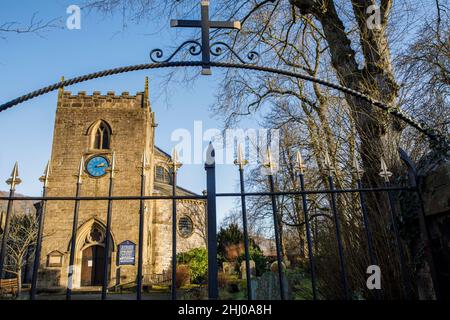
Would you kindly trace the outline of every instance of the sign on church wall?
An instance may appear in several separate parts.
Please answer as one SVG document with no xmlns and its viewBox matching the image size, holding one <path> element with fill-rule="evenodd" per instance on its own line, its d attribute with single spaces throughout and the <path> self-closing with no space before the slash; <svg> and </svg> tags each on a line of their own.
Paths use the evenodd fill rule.
<svg viewBox="0 0 450 320">
<path fill-rule="evenodd" d="M 118 265 L 135 265 L 135 253 L 136 245 L 132 242 L 128 240 L 127 240 L 119 244 L 118 257 Z"/>
</svg>

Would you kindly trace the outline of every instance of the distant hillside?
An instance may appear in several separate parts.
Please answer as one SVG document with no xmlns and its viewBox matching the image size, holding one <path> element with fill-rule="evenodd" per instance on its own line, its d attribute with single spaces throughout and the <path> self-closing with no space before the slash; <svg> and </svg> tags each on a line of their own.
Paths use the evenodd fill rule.
<svg viewBox="0 0 450 320">
<path fill-rule="evenodd" d="M 36 211 L 34 205 L 33 205 L 35 201 L 21 201 L 17 200 L 19 201 L 14 201 L 13 206 L 13 212 L 23 212 L 31 214 L 35 214 Z M 0 200 L 0 216 L 2 212 L 6 213 L 7 209 L 7 205 L 8 201 L 4 200 Z M 9 192 L 4 191 L 0 191 L 0 195 L 1 197 L 8 196 Z M 16 196 L 23 196 L 25 195 L 17 194 L 16 192 Z"/>
</svg>

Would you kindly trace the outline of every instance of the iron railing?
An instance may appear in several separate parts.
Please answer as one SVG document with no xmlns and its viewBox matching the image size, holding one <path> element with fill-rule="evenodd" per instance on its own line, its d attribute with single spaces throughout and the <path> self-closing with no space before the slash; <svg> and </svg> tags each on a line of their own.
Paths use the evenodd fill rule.
<svg viewBox="0 0 450 320">
<path fill-rule="evenodd" d="M 369 261 L 373 266 L 377 264 L 367 207 L 365 198 L 368 193 L 384 193 L 388 195 L 391 227 L 395 239 L 404 296 L 410 299 L 412 287 L 409 268 L 405 260 L 405 255 L 397 224 L 398 219 L 393 196 L 394 191 L 420 192 L 415 181 L 415 175 L 410 174 L 411 187 L 393 187 L 389 181 L 390 173 L 384 165 L 380 174 L 385 180 L 384 187 L 368 188 L 364 186 L 361 177 L 362 172 L 355 161 L 355 171 L 357 179 L 357 188 L 337 189 L 334 184 L 333 169 L 328 164 L 328 189 L 318 190 L 305 190 L 305 173 L 301 155 L 297 156 L 297 171 L 300 190 L 290 191 L 275 191 L 274 176 L 271 163 L 265 164 L 268 168 L 268 179 L 270 190 L 266 192 L 245 192 L 244 169 L 246 162 L 240 153 L 234 164 L 239 165 L 240 193 L 216 193 L 214 150 L 211 144 L 208 152 L 210 156 L 205 165 L 207 190 L 204 195 L 177 196 L 177 170 L 181 165 L 174 156 L 171 163 L 173 183 L 173 192 L 172 196 L 152 195 L 145 195 L 146 170 L 148 166 L 144 157 L 142 162 L 141 191 L 140 196 L 117 196 L 113 195 L 114 185 L 114 159 L 109 170 L 109 196 L 97 197 L 80 196 L 83 172 L 83 159 L 81 160 L 76 187 L 76 195 L 61 197 L 47 196 L 48 181 L 50 173 L 50 165 L 47 166 L 44 176 L 40 179 L 43 183 L 43 191 L 40 197 L 15 196 L 16 187 L 20 182 L 17 163 L 8 182 L 11 187 L 9 196 L 0 197 L 0 200 L 8 201 L 0 258 L 0 276 L 4 275 L 4 264 L 7 253 L 6 244 L 8 240 L 11 216 L 14 201 L 25 200 L 41 201 L 41 207 L 38 217 L 38 231 L 31 284 L 30 299 L 36 300 L 38 273 L 40 267 L 42 238 L 45 219 L 46 205 L 48 201 L 74 201 L 73 221 L 70 250 L 66 299 L 70 300 L 72 296 L 72 285 L 74 272 L 75 242 L 77 237 L 79 208 L 82 201 L 108 201 L 106 221 L 104 272 L 101 299 L 107 299 L 110 265 L 109 249 L 111 237 L 112 206 L 115 201 L 140 201 L 140 208 L 136 300 L 142 300 L 142 265 L 144 206 L 144 200 L 172 200 L 172 277 L 171 296 L 173 300 L 177 299 L 176 276 L 176 246 L 177 242 L 176 229 L 177 200 L 207 200 L 208 293 L 209 299 L 218 299 L 217 227 L 216 218 L 216 199 L 222 197 L 236 197 L 241 198 L 246 268 L 247 294 L 248 299 L 252 299 L 252 291 L 246 198 L 251 197 L 269 197 L 271 201 L 278 270 L 278 277 L 281 299 L 286 299 L 285 293 L 282 256 L 277 203 L 277 196 L 301 196 L 305 226 L 313 300 L 318 298 L 316 269 L 310 223 L 311 217 L 308 211 L 308 196 L 316 194 L 330 195 L 330 204 L 335 231 L 338 253 L 342 296 L 346 299 L 351 299 L 345 258 L 336 196 L 340 194 L 358 194 L 363 226 L 365 231 Z M 409 162 L 405 161 L 411 173 L 415 173 Z M 377 291 L 375 295 L 378 300 L 382 295 Z M 423 216 L 423 208 L 419 207 L 419 213 Z"/>
</svg>

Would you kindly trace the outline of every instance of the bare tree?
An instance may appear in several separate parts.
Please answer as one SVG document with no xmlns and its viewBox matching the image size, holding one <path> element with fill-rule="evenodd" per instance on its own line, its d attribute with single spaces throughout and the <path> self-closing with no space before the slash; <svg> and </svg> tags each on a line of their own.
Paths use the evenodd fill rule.
<svg viewBox="0 0 450 320">
<path fill-rule="evenodd" d="M 10 21 L 0 22 L 0 39 L 6 39 L 10 36 L 14 34 L 34 34 L 40 36 L 44 33 L 56 28 L 62 28 L 61 19 L 57 18 L 49 20 L 39 19 L 35 12 L 30 19 L 29 23 L 21 23 L 17 21 Z"/>
<path fill-rule="evenodd" d="M 205 247 L 207 246 L 207 236 L 206 213 L 206 201 L 188 200 L 184 200 L 179 202 L 180 207 L 179 211 L 185 214 L 192 220 L 194 228 L 193 232 L 203 240 Z"/>
<path fill-rule="evenodd" d="M 37 220 L 35 216 L 31 214 L 21 213 L 17 213 L 12 216 L 9 235 L 7 242 L 7 252 L 4 270 L 9 273 L 14 274 L 18 279 L 19 289 L 18 293 L 20 296 L 20 292 L 22 284 L 22 272 L 24 267 L 27 262 L 26 259 L 27 255 L 33 256 L 33 253 L 29 250 L 32 249 L 37 237 Z"/>
</svg>

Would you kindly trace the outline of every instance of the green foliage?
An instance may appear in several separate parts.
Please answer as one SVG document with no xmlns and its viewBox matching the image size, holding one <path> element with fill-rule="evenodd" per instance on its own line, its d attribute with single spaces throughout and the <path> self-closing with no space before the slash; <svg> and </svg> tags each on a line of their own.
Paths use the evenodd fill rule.
<svg viewBox="0 0 450 320">
<path fill-rule="evenodd" d="M 195 284 L 199 284 L 205 281 L 207 276 L 208 265 L 207 256 L 207 252 L 205 248 L 196 248 L 184 253 L 178 253 L 177 258 L 178 263 L 185 264 L 189 266 L 190 270 L 190 281 Z"/>
<path fill-rule="evenodd" d="M 231 224 L 226 228 L 221 228 L 217 235 L 218 247 L 218 254 L 222 259 L 225 255 L 226 247 L 230 245 L 236 245 L 243 242 L 244 241 L 244 237 L 243 233 L 239 228 L 237 224 Z"/>
<path fill-rule="evenodd" d="M 258 247 L 250 246 L 249 249 L 250 260 L 252 260 L 255 262 L 256 276 L 260 276 L 265 272 L 268 270 L 268 261 L 267 257 L 264 256 L 260 248 Z M 243 261 L 245 261 L 245 254 L 242 254 L 238 259 L 239 264 Z"/>
<path fill-rule="evenodd" d="M 228 259 L 225 258 L 226 254 L 226 248 L 231 245 L 238 245 L 244 242 L 244 235 L 243 233 L 237 224 L 232 223 L 225 228 L 221 228 L 217 235 L 218 247 L 218 259 L 219 265 Z M 260 249 L 252 239 L 249 239 L 250 253 L 251 260 L 255 260 L 256 267 L 258 272 L 258 264 L 257 259 L 259 262 L 259 270 L 264 272 L 266 267 L 267 261 L 262 255 L 262 251 Z M 244 260 L 241 256 L 237 259 L 239 263 Z"/>
</svg>

